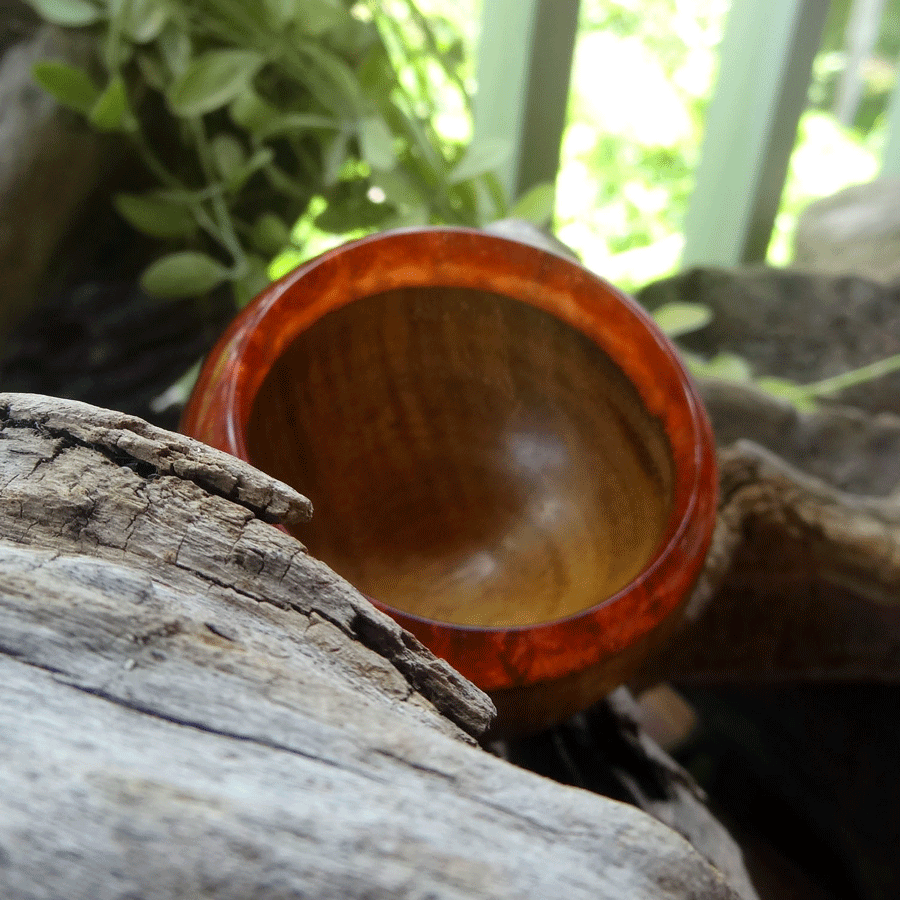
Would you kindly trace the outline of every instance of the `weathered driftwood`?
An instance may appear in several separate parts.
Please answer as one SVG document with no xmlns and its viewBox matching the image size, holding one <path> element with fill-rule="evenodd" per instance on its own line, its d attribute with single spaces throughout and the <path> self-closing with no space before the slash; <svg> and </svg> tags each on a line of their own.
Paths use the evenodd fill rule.
<svg viewBox="0 0 900 900">
<path fill-rule="evenodd" d="M 900 179 L 883 177 L 867 183 L 853 185 L 809 205 L 800 216 L 794 240 L 795 264 L 800 267 L 817 271 L 845 275 L 850 273 L 883 282 L 896 281 L 900 276 L 900 217 L 898 203 L 900 199 Z"/>
<path fill-rule="evenodd" d="M 500 746 L 504 756 L 514 762 L 564 784 L 570 784 L 633 804 L 668 825 L 683 836 L 721 871 L 742 898 L 753 898 L 757 896 L 746 867 L 742 850 L 722 824 L 710 811 L 705 794 L 692 777 L 657 745 L 638 724 L 643 712 L 626 688 L 619 687 L 603 701 L 551 730 Z"/>
<path fill-rule="evenodd" d="M 638 299 L 651 310 L 666 302 L 684 300 L 706 304 L 714 314 L 708 326 L 681 339 L 687 348 L 702 354 L 735 353 L 748 362 L 755 377 L 770 376 L 806 384 L 834 376 L 900 353 L 900 284 L 883 284 L 852 275 L 837 276 L 786 269 L 752 267 L 736 269 L 696 268 L 647 286 L 638 293 Z M 842 403 L 872 413 L 900 413 L 900 371 L 844 389 L 835 397 Z"/>
<path fill-rule="evenodd" d="M 645 674 L 646 681 L 662 678 L 695 683 L 862 680 L 900 683 L 900 504 L 896 499 L 850 495 L 796 470 L 770 452 L 750 442 L 740 442 L 720 454 L 721 494 L 719 528 L 703 575 L 688 610 L 688 624 L 677 639 L 652 661 Z"/>
<path fill-rule="evenodd" d="M 738 441 L 747 440 L 759 445 L 779 457 L 794 470 L 810 475 L 846 495 L 877 497 L 900 496 L 900 417 L 886 412 L 872 413 L 846 406 L 822 406 L 810 412 L 801 412 L 790 403 L 752 385 L 708 379 L 701 381 L 700 388 L 715 431 L 718 447 L 728 447 Z"/>
<path fill-rule="evenodd" d="M 4 897 L 154 898 L 453 897 L 729 898 L 737 895 L 683 838 L 633 807 L 548 781 L 495 758 L 473 744 L 492 713 L 488 699 L 367 603 L 353 588 L 304 552 L 297 542 L 265 523 L 308 515 L 304 498 L 233 459 L 124 415 L 38 396 L 2 395 L 0 403 L 0 860 Z"/>
<path fill-rule="evenodd" d="M 705 684 L 795 681 L 862 680 L 900 683 L 900 441 L 900 376 L 896 373 L 844 390 L 836 403 L 806 413 L 750 385 L 707 380 L 702 389 L 722 453 L 722 494 L 718 535 L 691 610 L 694 622 L 646 674 Z M 736 353 L 748 361 L 754 373 L 811 383 L 900 352 L 900 288 L 860 278 L 758 268 L 731 271 L 700 268 L 651 285 L 638 295 L 651 309 L 671 299 L 706 303 L 714 313 L 710 325 L 685 340 L 699 354 Z M 715 602 L 701 607 L 715 592 Z"/>
</svg>

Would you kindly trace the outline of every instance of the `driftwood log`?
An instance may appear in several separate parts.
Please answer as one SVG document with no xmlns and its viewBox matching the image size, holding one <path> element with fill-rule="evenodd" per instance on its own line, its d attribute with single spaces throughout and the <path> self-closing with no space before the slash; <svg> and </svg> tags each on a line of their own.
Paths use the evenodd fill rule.
<svg viewBox="0 0 900 900">
<path fill-rule="evenodd" d="M 562 896 L 730 896 L 719 880 L 678 838 L 635 810 L 549 784 L 465 744 L 487 715 L 482 698 L 371 610 L 353 590 L 262 523 L 302 511 L 302 501 L 233 461 L 216 460 L 128 417 L 53 401 L 6 398 L 0 450 L 0 665 L 6 674 L 0 709 L 0 897 L 345 896 Z M 805 415 L 740 385 L 705 385 L 720 446 L 746 441 L 724 453 L 720 529 L 680 638 L 647 666 L 641 684 L 663 679 L 706 685 L 848 680 L 900 684 L 900 588 L 897 581 L 900 490 L 900 375 L 843 392 L 842 407 Z M 38 25 L 21 0 L 0 0 L 0 197 L 3 208 L 0 337 L 53 281 L 51 261 L 82 218 L 111 149 L 32 85 L 28 68 L 39 57 L 81 58 L 86 48 Z M 697 270 L 652 286 L 639 296 L 650 309 L 669 299 L 701 300 L 714 308 L 714 326 L 688 340 L 695 352 L 737 351 L 756 373 L 813 381 L 900 351 L 899 286 L 795 272 Z M 150 403 L 211 342 L 208 333 L 170 313 L 124 323 L 122 296 L 102 291 L 38 310 L 35 327 L 1 364 L 4 384 L 155 414 Z M 716 831 L 689 781 L 666 775 L 668 763 L 653 770 L 662 792 L 638 781 L 619 793 L 686 833 L 743 896 L 752 896 L 737 854 Z M 194 335 L 195 344 L 160 352 L 178 333 Z M 349 806 L 335 784 L 355 785 Z M 565 726 L 577 737 L 583 721 Z"/>
<path fill-rule="evenodd" d="M 632 807 L 547 781 L 495 758 L 474 744 L 492 714 L 488 699 L 424 649 L 294 541 L 266 523 L 309 515 L 305 499 L 238 461 L 128 416 L 67 401 L 24 395 L 0 396 L 0 665 L 3 669 L 0 853 L 11 898 L 49 896 L 274 896 L 538 896 L 755 897 L 738 852 L 703 805 L 691 780 L 654 749 L 636 727 L 617 730 L 643 753 L 644 776 L 622 775 L 619 794 L 685 834 L 718 871 L 676 834 Z M 748 444 L 723 454 L 723 497 L 714 549 L 689 607 L 688 638 L 714 613 L 762 521 L 767 548 L 803 540 L 807 580 L 848 580 L 885 600 L 896 596 L 900 542 L 892 503 L 855 503 Z M 710 672 L 723 663 L 696 650 L 704 640 L 685 639 L 647 667 L 647 682 L 704 663 Z M 604 749 L 621 764 L 622 749 L 592 741 L 601 788 Z M 608 707 L 621 722 L 631 714 L 621 697 Z M 597 719 L 567 724 L 570 741 Z M 719 617 L 733 632 L 734 613 Z"/>
<path fill-rule="evenodd" d="M 707 381 L 701 386 L 721 451 L 720 539 L 707 565 L 705 597 L 716 597 L 706 605 L 696 596 L 690 625 L 645 674 L 648 680 L 662 676 L 690 685 L 847 682 L 900 683 L 900 375 L 896 373 L 850 388 L 816 410 L 806 413 L 750 384 Z M 714 312 L 711 324 L 686 340 L 694 352 L 712 355 L 724 350 L 744 357 L 758 376 L 778 376 L 804 383 L 830 377 L 900 352 L 900 285 L 879 283 L 852 276 L 838 277 L 759 267 L 731 271 L 700 268 L 648 286 L 638 296 L 651 310 L 668 301 L 700 301 Z"/>
<path fill-rule="evenodd" d="M 691 684 L 814 682 L 849 680 L 900 683 L 900 505 L 893 499 L 849 495 L 788 466 L 780 459 L 752 442 L 741 442 L 720 454 L 722 500 L 717 534 L 703 579 L 688 609 L 688 619 L 681 634 L 651 662 L 644 674 L 646 683 L 663 678 Z"/>
<path fill-rule="evenodd" d="M 269 523 L 309 515 L 305 498 L 231 458 L 122 414 L 42 397 L 4 394 L 0 399 L 0 834 L 0 871 L 4 898 L 123 898 L 454 897 L 729 898 L 739 896 L 685 839 L 636 808 L 544 779 L 488 754 L 474 742 L 493 712 L 487 698 L 366 602 L 356 591 Z"/>
</svg>

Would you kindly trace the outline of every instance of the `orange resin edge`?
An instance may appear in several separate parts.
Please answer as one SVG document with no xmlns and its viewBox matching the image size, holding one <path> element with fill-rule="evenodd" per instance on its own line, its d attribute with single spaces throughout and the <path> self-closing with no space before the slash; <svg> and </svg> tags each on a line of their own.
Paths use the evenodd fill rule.
<svg viewBox="0 0 900 900">
<path fill-rule="evenodd" d="M 601 347 L 633 384 L 650 412 L 661 422 L 672 450 L 675 489 L 669 523 L 657 552 L 637 579 L 613 596 L 566 619 L 519 628 L 476 628 L 425 620 L 372 601 L 484 690 L 501 690 L 564 677 L 594 665 L 637 642 L 677 609 L 696 581 L 711 540 L 717 506 L 717 479 L 714 438 L 703 405 L 674 347 L 644 310 L 618 290 L 572 261 L 533 247 L 468 228 L 405 229 L 360 239 L 315 258 L 274 283 L 238 315 L 205 362 L 180 424 L 183 432 L 249 462 L 245 434 L 255 396 L 275 360 L 299 334 L 328 312 L 364 297 L 399 287 L 461 287 L 495 292 L 532 305 L 570 324 Z"/>
</svg>

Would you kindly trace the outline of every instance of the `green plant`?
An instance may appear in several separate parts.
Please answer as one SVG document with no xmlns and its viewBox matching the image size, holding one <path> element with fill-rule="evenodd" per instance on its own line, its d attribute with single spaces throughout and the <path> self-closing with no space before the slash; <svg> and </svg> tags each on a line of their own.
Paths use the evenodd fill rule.
<svg viewBox="0 0 900 900">
<path fill-rule="evenodd" d="M 728 6 L 727 0 L 582 0 L 567 124 L 557 188 L 558 237 L 575 249 L 590 267 L 626 290 L 634 290 L 677 269 L 683 245 L 682 232 L 700 150 L 706 106 L 715 84 L 717 50 Z"/>
<path fill-rule="evenodd" d="M 804 410 L 814 409 L 819 401 L 832 398 L 844 390 L 864 384 L 900 370 L 900 353 L 847 372 L 815 382 L 801 385 L 785 379 L 769 377 L 756 378 L 755 382 L 757 386 L 790 402 L 799 409 Z"/>
<path fill-rule="evenodd" d="M 806 384 L 802 384 L 783 378 L 766 376 L 754 377 L 750 364 L 741 356 L 723 351 L 708 359 L 679 347 L 684 361 L 694 376 L 755 384 L 760 389 L 790 403 L 801 411 L 812 411 L 821 402 L 834 398 L 844 390 L 864 384 L 900 370 L 900 353 L 837 375 Z M 713 320 L 712 310 L 703 304 L 672 301 L 653 311 L 654 318 L 661 329 L 673 340 L 703 328 Z"/>
<path fill-rule="evenodd" d="M 120 135 L 134 146 L 155 184 L 149 191 L 115 197 L 118 213 L 139 231 L 168 244 L 168 250 L 143 273 L 142 284 L 158 296 L 196 296 L 230 281 L 241 304 L 266 284 L 271 258 L 300 241 L 310 228 L 341 234 L 406 225 L 436 223 L 475 225 L 508 213 L 508 201 L 491 169 L 498 158 L 467 150 L 465 140 L 442 137 L 433 124 L 449 92 L 465 113 L 470 99 L 459 73 L 460 40 L 446 19 L 423 16 L 413 0 L 27 0 L 42 17 L 56 25 L 90 29 L 96 38 L 97 60 L 90 72 L 54 60 L 37 64 L 34 78 L 64 105 L 85 116 L 96 129 Z"/>
</svg>

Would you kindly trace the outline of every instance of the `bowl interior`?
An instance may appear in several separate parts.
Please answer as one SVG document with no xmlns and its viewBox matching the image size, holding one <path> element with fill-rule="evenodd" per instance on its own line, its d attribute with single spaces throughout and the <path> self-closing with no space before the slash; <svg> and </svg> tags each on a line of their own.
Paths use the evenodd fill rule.
<svg viewBox="0 0 900 900">
<path fill-rule="evenodd" d="M 588 337 L 542 310 L 499 294 L 462 288 L 418 287 L 394 290 L 359 299 L 316 320 L 279 356 L 256 394 L 247 430 L 247 449 L 252 463 L 310 496 L 316 512 L 311 523 L 293 529 L 310 550 L 366 594 L 387 605 L 425 619 L 478 627 L 519 627 L 563 618 L 598 604 L 627 585 L 651 559 L 667 527 L 673 496 L 673 462 L 665 433 L 618 367 Z"/>
</svg>

